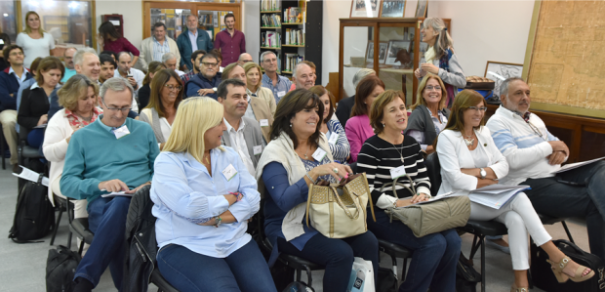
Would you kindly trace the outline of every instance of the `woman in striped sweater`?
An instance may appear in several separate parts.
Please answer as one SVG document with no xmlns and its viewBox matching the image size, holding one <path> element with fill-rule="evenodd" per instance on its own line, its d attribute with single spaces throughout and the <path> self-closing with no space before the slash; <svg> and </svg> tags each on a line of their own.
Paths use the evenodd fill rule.
<svg viewBox="0 0 605 292">
<path fill-rule="evenodd" d="M 403 246 L 413 251 L 412 259 L 406 280 L 400 285 L 399 292 L 410 291 L 426 291 L 455 292 L 455 281 L 456 267 L 460 251 L 461 241 L 455 230 L 448 230 L 418 238 L 414 236 L 411 230 L 399 220 L 390 220 L 384 209 L 395 206 L 400 207 L 427 200 L 431 197 L 429 180 L 420 146 L 412 137 L 401 134 L 407 125 L 407 113 L 403 92 L 388 90 L 376 98 L 371 107 L 370 122 L 377 134 L 367 139 L 362 147 L 358 157 L 358 172 L 366 173 L 374 205 L 378 207 L 376 211 L 376 222 L 368 220 L 368 228 L 379 238 Z M 405 173 L 409 175 L 410 180 L 405 176 L 399 177 L 398 182 L 416 190 L 417 195 L 412 194 L 404 187 L 398 184 L 395 195 L 392 190 L 393 178 Z M 399 173 L 392 176 L 393 171 Z"/>
</svg>

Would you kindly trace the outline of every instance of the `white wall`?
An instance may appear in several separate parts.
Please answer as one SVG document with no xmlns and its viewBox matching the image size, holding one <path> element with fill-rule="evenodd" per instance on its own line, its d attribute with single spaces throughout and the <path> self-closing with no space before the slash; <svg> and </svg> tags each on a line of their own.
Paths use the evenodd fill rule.
<svg viewBox="0 0 605 292">
<path fill-rule="evenodd" d="M 96 0 L 96 20 L 97 28 L 92 28 L 98 31 L 98 27 L 102 23 L 102 19 L 101 15 L 108 14 L 122 14 L 124 22 L 124 37 L 128 39 L 133 45 L 140 49 L 140 45 L 143 38 L 143 8 L 141 0 L 116 1 L 114 0 Z"/>
<path fill-rule="evenodd" d="M 260 21 L 259 17 L 260 13 L 260 1 L 256 0 L 248 0 L 243 2 L 243 9 L 242 14 L 244 18 L 243 22 L 242 29 L 246 37 L 246 49 L 256 63 L 259 63 L 260 45 Z"/>
</svg>

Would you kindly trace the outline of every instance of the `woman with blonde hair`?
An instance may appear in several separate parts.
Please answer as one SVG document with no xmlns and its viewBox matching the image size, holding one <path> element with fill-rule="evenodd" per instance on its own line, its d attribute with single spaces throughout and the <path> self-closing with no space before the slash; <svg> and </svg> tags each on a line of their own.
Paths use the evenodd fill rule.
<svg viewBox="0 0 605 292">
<path fill-rule="evenodd" d="M 157 61 L 153 61 L 148 64 L 148 70 L 145 76 L 143 81 L 143 85 L 137 92 L 138 99 L 140 106 L 141 111 L 148 105 L 151 93 L 150 82 L 151 84 L 152 80 L 156 73 L 163 69 L 168 69 L 163 63 Z"/>
<path fill-rule="evenodd" d="M 38 57 L 43 57 L 51 56 L 52 52 L 55 48 L 55 41 L 52 35 L 46 32 L 42 29 L 40 16 L 35 11 L 30 11 L 26 13 L 25 20 L 26 18 L 25 24 L 26 26 L 23 32 L 19 33 L 16 40 L 16 44 L 22 48 L 25 56 L 24 61 L 24 67 L 29 68 L 33 60 Z"/>
<path fill-rule="evenodd" d="M 246 80 L 247 88 L 247 94 L 252 97 L 258 97 L 266 102 L 273 115 L 275 114 L 276 106 L 275 99 L 271 90 L 262 86 L 262 72 L 261 67 L 257 64 L 253 62 L 248 62 L 242 67 L 245 71 Z"/>
<path fill-rule="evenodd" d="M 221 147 L 221 137 L 226 129 L 223 117 L 223 106 L 214 99 L 207 97 L 190 97 L 182 102 L 173 124 L 173 130 L 161 154 L 156 158 L 150 196 L 154 204 L 151 212 L 157 219 L 155 225 L 157 241 L 160 249 L 157 255 L 158 268 L 165 279 L 179 291 L 245 291 L 272 292 L 276 291 L 268 266 L 256 243 L 247 232 L 248 221 L 260 208 L 260 197 L 255 179 L 250 174 L 236 151 L 229 147 Z"/>
<path fill-rule="evenodd" d="M 99 108 L 95 107 L 99 90 L 99 86 L 84 75 L 76 74 L 69 79 L 57 92 L 59 98 L 58 102 L 63 108 L 56 113 L 50 120 L 46 129 L 43 146 L 42 147 L 45 158 L 51 162 L 49 177 L 50 183 L 48 190 L 48 195 L 51 203 L 54 203 L 53 197 L 53 193 L 60 197 L 65 198 L 60 189 L 60 181 L 71 136 L 80 129 L 94 122 L 103 111 Z M 75 218 L 85 218 L 89 216 L 86 209 L 87 200 L 75 200 L 74 209 Z"/>
</svg>

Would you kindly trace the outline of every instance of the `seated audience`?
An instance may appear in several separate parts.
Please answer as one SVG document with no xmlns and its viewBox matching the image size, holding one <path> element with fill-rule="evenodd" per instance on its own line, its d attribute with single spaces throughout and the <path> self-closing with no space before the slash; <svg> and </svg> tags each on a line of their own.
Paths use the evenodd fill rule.
<svg viewBox="0 0 605 292">
<path fill-rule="evenodd" d="M 418 89 L 417 100 L 415 104 L 411 106 L 412 112 L 409 119 L 405 134 L 414 138 L 420 145 L 421 149 L 428 154 L 434 152 L 433 143 L 436 138 L 439 134 L 444 129 L 450 115 L 450 111 L 446 108 L 447 96 L 446 90 L 440 78 L 436 75 L 428 74 L 420 83 Z"/>
<path fill-rule="evenodd" d="M 226 79 L 218 86 L 218 101 L 224 106 L 224 122 L 227 128 L 224 132 L 222 138 L 222 144 L 233 148 L 241 158 L 249 173 L 254 176 L 257 163 L 266 144 L 263 139 L 260 125 L 256 120 L 244 116 L 248 106 L 248 98 L 245 91 L 246 87 L 245 83 L 237 79 Z"/>
<path fill-rule="evenodd" d="M 176 41 L 166 35 L 167 30 L 166 25 L 162 22 L 156 22 L 152 28 L 152 33 L 153 35 L 145 39 L 141 43 L 141 58 L 139 58 L 142 70 L 148 71 L 148 64 L 154 61 L 161 62 L 164 54 L 170 52 L 175 54 L 176 58 L 176 66 L 180 66 L 180 53 Z"/>
<path fill-rule="evenodd" d="M 109 51 L 117 53 L 122 52 L 126 52 L 130 53 L 134 57 L 129 61 L 129 65 L 132 67 L 136 64 L 140 54 L 139 50 L 128 41 L 127 39 L 120 35 L 113 24 L 109 21 L 105 21 L 99 26 L 98 33 L 98 39 L 100 47 L 102 47 L 104 51 Z M 116 57 L 116 62 L 119 63 L 119 57 L 120 56 Z"/>
<path fill-rule="evenodd" d="M 63 54 L 63 60 L 65 68 L 65 73 L 61 81 L 63 83 L 67 82 L 68 79 L 74 75 L 77 74 L 74 67 L 73 57 L 77 50 L 77 49 L 73 47 L 66 48 Z"/>
<path fill-rule="evenodd" d="M 331 152 L 335 160 L 344 164 L 348 159 L 350 155 L 350 146 L 343 128 L 338 120 L 332 119 L 334 112 L 334 108 L 333 104 L 334 98 L 332 94 L 327 89 L 320 85 L 316 85 L 308 89 L 319 97 L 321 102 L 324 106 L 324 113 L 322 119 L 322 123 L 320 131 L 326 135 Z"/>
<path fill-rule="evenodd" d="M 415 236 L 410 228 L 399 220 L 393 220 L 384 210 L 390 207 L 402 207 L 431 199 L 430 182 L 420 146 L 412 137 L 402 134 L 407 125 L 407 113 L 403 92 L 388 90 L 378 96 L 374 101 L 370 112 L 371 124 L 377 133 L 365 142 L 358 157 L 358 172 L 365 172 L 375 208 L 376 222 L 367 219 L 368 228 L 379 238 L 405 247 L 413 252 L 411 263 L 405 281 L 399 286 L 399 291 L 431 291 L 454 292 L 456 288 L 456 269 L 461 247 L 461 240 L 455 229 L 430 234 L 419 238 Z M 397 193 L 393 193 L 392 188 L 393 181 L 390 171 L 404 166 L 405 172 L 409 175 L 398 178 Z M 406 187 L 416 191 L 411 194 Z"/>
<path fill-rule="evenodd" d="M 239 57 L 237 62 L 240 66 L 244 67 L 245 64 L 249 62 L 253 62 L 252 56 L 248 53 L 241 53 Z"/>
<path fill-rule="evenodd" d="M 161 59 L 162 62 L 166 67 L 167 68 L 176 72 L 178 76 L 182 76 L 185 75 L 185 72 L 178 70 L 177 66 L 178 64 L 178 57 L 175 53 L 169 52 L 163 55 Z"/>
<path fill-rule="evenodd" d="M 150 85 L 155 75 L 158 72 L 167 68 L 163 63 L 157 61 L 153 61 L 148 64 L 148 70 L 143 81 L 143 86 L 137 91 L 137 95 L 141 110 L 146 107 L 149 103 L 150 99 L 151 91 Z"/>
<path fill-rule="evenodd" d="M 219 61 L 217 56 L 211 53 L 208 53 L 203 56 L 201 60 L 200 73 L 191 78 L 185 85 L 185 89 L 187 97 L 198 96 L 208 96 L 217 99 L 216 91 L 218 86 L 221 81 L 221 78 L 218 72 Z"/>
<path fill-rule="evenodd" d="M 100 67 L 99 82 L 101 85 L 107 80 L 113 77 L 115 73 L 115 69 L 117 69 L 117 65 L 116 63 L 111 56 L 112 55 L 105 54 L 101 54 L 100 56 L 99 54 L 100 63 Z"/>
<path fill-rule="evenodd" d="M 156 73 L 151 83 L 151 95 L 148 106 L 141 111 L 140 120 L 150 124 L 154 132 L 160 150 L 162 150 L 171 133 L 178 106 L 183 99 L 183 84 L 179 77 L 173 70 L 167 69 L 163 69 Z"/>
<path fill-rule="evenodd" d="M 11 40 L 9 35 L 3 32 L 1 26 L 0 29 L 0 52 L 2 51 L 5 46 L 11 45 Z M 5 69 L 10 67 L 9 63 L 7 61 L 4 57 L 3 54 L 0 54 L 0 72 L 4 71 Z"/>
<path fill-rule="evenodd" d="M 336 115 L 338 119 L 344 128 L 347 122 L 350 117 L 355 100 L 355 95 L 348 97 L 340 100 L 336 109 Z M 352 82 L 355 88 L 356 88 L 359 82 L 364 78 L 369 75 L 376 75 L 376 73 L 373 69 L 365 68 L 361 68 L 354 76 Z"/>
<path fill-rule="evenodd" d="M 270 141 L 270 133 L 273 120 L 273 115 L 270 109 L 270 101 L 264 100 L 259 97 L 254 97 L 247 94 L 248 106 L 245 113 L 245 117 L 256 121 L 260 124 L 265 142 Z M 222 74 L 225 79 L 239 79 L 246 85 L 247 80 L 244 69 L 237 63 L 232 63 L 226 67 Z"/>
<path fill-rule="evenodd" d="M 294 68 L 292 74 L 292 79 L 293 83 L 296 89 L 309 89 L 315 85 L 316 76 L 312 68 L 308 63 L 304 62 L 299 62 Z M 292 87 L 291 90 L 295 90 Z"/>
<path fill-rule="evenodd" d="M 27 144 L 32 147 L 39 148 L 43 144 L 45 128 L 34 128 L 48 123 L 49 100 L 49 96 L 59 87 L 59 83 L 64 72 L 64 66 L 58 58 L 50 56 L 43 58 L 38 67 L 36 74 L 36 82 L 28 89 L 24 89 L 17 120 L 20 126 L 20 136 L 27 139 Z"/>
<path fill-rule="evenodd" d="M 106 81 L 100 89 L 101 103 L 104 113 L 93 123 L 79 130 L 71 136 L 65 159 L 65 164 L 60 182 L 61 193 L 74 199 L 87 199 L 88 203 L 87 209 L 89 214 L 89 228 L 94 234 L 94 239 L 84 258 L 79 263 L 74 276 L 75 292 L 90 291 L 97 285 L 105 269 L 109 266 L 115 286 L 119 291 L 122 287 L 124 256 L 126 252 L 125 237 L 126 219 L 131 197 L 121 196 L 103 198 L 102 194 L 124 191 L 130 195 L 151 182 L 155 158 L 160 153 L 151 127 L 145 123 L 127 118 L 127 113 L 131 106 L 133 90 L 128 81 L 115 77 Z"/>
<path fill-rule="evenodd" d="M 253 97 L 257 97 L 265 101 L 268 105 L 273 115 L 275 114 L 276 102 L 274 97 L 272 93 L 268 88 L 262 87 L 261 74 L 261 67 L 257 64 L 253 62 L 246 62 L 245 65 L 242 65 L 245 71 L 247 88 L 246 91 L 249 96 Z"/>
<path fill-rule="evenodd" d="M 371 231 L 352 237 L 341 239 L 332 239 L 326 237 L 313 228 L 303 223 L 303 217 L 305 212 L 310 184 L 314 184 L 319 179 L 335 182 L 347 177 L 353 171 L 347 166 L 334 162 L 326 137 L 320 131 L 323 114 L 323 106 L 318 96 L 307 90 L 298 89 L 288 93 L 278 105 L 271 135 L 272 140 L 265 149 L 258 164 L 256 177 L 259 181 L 259 188 L 265 191 L 264 226 L 266 235 L 274 247 L 270 260 L 270 265 L 275 261 L 278 251 L 299 257 L 325 267 L 323 283 L 323 291 L 342 292 L 346 290 L 351 273 L 351 267 L 355 256 L 372 262 L 374 270 L 374 279 L 378 268 L 378 241 Z M 323 155 L 318 162 L 313 155 L 319 148 Z"/>
<path fill-rule="evenodd" d="M 604 240 L 605 228 L 605 202 L 602 197 L 602 193 L 605 188 L 605 162 L 600 161 L 561 173 L 554 174 L 567 159 L 570 153 L 567 145 L 549 132 L 544 123 L 539 116 L 529 111 L 531 100 L 529 85 L 522 78 L 509 78 L 503 82 L 500 88 L 500 96 L 502 104 L 488 122 L 487 125 L 497 146 L 508 161 L 511 171 L 507 177 L 499 181 L 503 184 L 514 185 L 520 184 L 529 185 L 531 189 L 525 191 L 535 209 L 538 213 L 557 218 L 576 217 L 586 218 L 590 251 L 605 260 L 605 244 Z"/>
<path fill-rule="evenodd" d="M 262 86 L 271 90 L 275 98 L 276 104 L 281 100 L 290 89 L 292 82 L 287 78 L 278 74 L 277 73 L 278 69 L 278 65 L 277 58 L 274 52 L 266 51 L 261 54 L 260 59 L 260 66 L 264 69 L 265 73 L 262 77 Z"/>
<path fill-rule="evenodd" d="M 24 90 L 30 88 L 33 84 L 37 82 L 35 78 L 37 69 L 39 64 L 43 58 L 39 57 L 32 62 L 31 66 L 29 73 L 32 73 L 31 74 L 33 78 L 30 78 L 22 82 L 18 89 L 16 101 L 16 108 L 17 112 L 18 112 L 20 104 L 21 104 L 22 94 Z M 19 132 L 19 124 L 14 125 L 18 134 Z"/>
<path fill-rule="evenodd" d="M 437 152 L 441 165 L 441 175 L 443 180 L 439 190 L 439 194 L 455 191 L 466 194 L 476 189 L 495 184 L 509 173 L 509 166 L 507 161 L 498 149 L 490 134 L 490 130 L 482 125 L 487 104 L 482 96 L 474 90 L 464 90 L 455 97 L 450 119 L 445 130 L 441 133 L 437 141 Z M 471 220 L 487 221 L 494 220 L 505 224 L 509 232 L 510 248 L 515 280 L 511 290 L 515 292 L 528 291 L 527 271 L 529 267 L 528 246 L 528 231 L 537 246 L 541 247 L 549 255 L 554 275 L 561 283 L 570 279 L 575 282 L 579 282 L 587 280 L 594 276 L 594 272 L 590 269 L 579 265 L 570 259 L 552 243 L 552 239 L 544 227 L 526 194 L 521 192 L 499 209 L 496 209 L 471 201 Z"/>
<path fill-rule="evenodd" d="M 181 76 L 181 80 L 185 83 L 195 76 L 196 74 L 200 73 L 200 69 L 201 61 L 202 57 L 206 54 L 206 51 L 202 50 L 195 50 L 191 55 L 191 59 L 192 67 L 190 71 L 184 75 Z"/>
<path fill-rule="evenodd" d="M 163 152 L 158 156 L 150 195 L 154 205 L 151 213 L 158 219 L 155 224 L 156 238 L 160 249 L 157 255 L 158 268 L 164 278 L 174 287 L 180 291 L 245 291 L 272 292 L 277 291 L 266 262 L 257 244 L 247 232 L 248 221 L 260 208 L 260 197 L 255 180 L 249 173 L 235 150 L 221 146 L 221 136 L 227 128 L 224 123 L 222 106 L 210 97 L 193 97 L 182 101 L 174 122 L 174 131 L 168 140 Z"/>
<path fill-rule="evenodd" d="M 345 127 L 346 135 L 350 145 L 350 157 L 349 162 L 353 163 L 357 161 L 357 156 L 363 144 L 369 137 L 374 136 L 374 131 L 370 123 L 369 115 L 373 101 L 382 93 L 385 91 L 385 86 L 384 82 L 374 75 L 370 75 L 361 80 L 356 88 L 355 103 L 352 110 L 351 117 L 348 121 Z"/>
<path fill-rule="evenodd" d="M 145 75 L 142 71 L 132 67 L 131 63 L 131 54 L 128 52 L 119 52 L 118 55 L 117 67 L 114 73 L 114 77 L 121 77 L 127 79 L 131 85 L 135 90 L 135 91 L 142 86 L 143 80 Z"/>
<path fill-rule="evenodd" d="M 230 64 L 222 65 L 223 61 L 222 51 L 216 48 L 211 50 L 208 52 L 213 54 L 217 57 L 219 64 L 219 72 L 222 73 L 225 67 Z"/>
<path fill-rule="evenodd" d="M 71 77 L 58 91 L 59 102 L 64 108 L 51 118 L 46 129 L 43 146 L 43 152 L 46 159 L 51 162 L 49 178 L 50 184 L 48 191 L 49 200 L 54 204 L 53 193 L 60 197 L 65 198 L 60 188 L 60 179 L 64 167 L 66 154 L 70 143 L 71 136 L 77 131 L 94 122 L 102 112 L 101 110 L 96 107 L 99 88 L 97 84 L 81 74 L 77 74 Z M 74 201 L 74 218 L 84 218 L 88 217 L 88 213 L 86 209 L 87 201 L 83 199 Z"/>
<path fill-rule="evenodd" d="M 116 62 L 117 64 L 118 57 L 116 52 L 110 51 L 104 50 L 106 51 L 102 51 L 99 55 L 99 56 L 102 55 L 109 55 L 113 58 L 114 62 Z"/>
<path fill-rule="evenodd" d="M 10 157 L 13 172 L 20 172 L 20 168 L 18 164 L 18 152 L 17 148 L 18 142 L 18 138 L 16 130 L 17 118 L 18 114 L 16 108 L 16 101 L 19 87 L 27 80 L 33 77 L 23 65 L 24 56 L 22 48 L 16 45 L 7 45 L 3 51 L 3 57 L 11 65 L 0 73 L 0 121 L 5 139 L 9 147 Z"/>
</svg>

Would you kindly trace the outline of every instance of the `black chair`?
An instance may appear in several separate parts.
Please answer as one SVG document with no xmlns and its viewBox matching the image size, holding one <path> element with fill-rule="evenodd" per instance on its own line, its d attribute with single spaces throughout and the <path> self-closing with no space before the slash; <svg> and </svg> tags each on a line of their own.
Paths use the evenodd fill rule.
<svg viewBox="0 0 605 292">
<path fill-rule="evenodd" d="M 5 160 L 5 152 L 6 150 L 4 146 L 5 145 L 5 141 L 3 132 L 4 131 L 0 132 L 0 154 L 2 161 L 2 169 L 6 169 Z M 0 129 L 2 129 L 2 125 L 0 122 Z"/>
<path fill-rule="evenodd" d="M 378 239 L 379 246 L 379 250 L 389 255 L 391 257 L 392 269 L 396 279 L 397 277 L 397 263 L 396 258 L 403 258 L 403 265 L 402 272 L 400 280 L 403 282 L 407 273 L 407 260 L 412 257 L 413 252 L 400 245 L 396 244 L 380 239 Z M 394 285 L 394 289 L 397 290 L 398 286 L 397 280 Z"/>
<path fill-rule="evenodd" d="M 67 212 L 68 216 L 70 232 L 68 244 L 68 249 L 72 248 L 71 247 L 71 233 L 75 234 L 77 238 L 81 240 L 80 244 L 78 248 L 78 254 L 82 255 L 84 244 L 91 244 L 94 237 L 94 233 L 89 229 L 88 218 L 74 218 L 73 204 L 69 203 L 70 207 L 67 208 Z"/>
<path fill-rule="evenodd" d="M 68 212 L 70 207 L 73 208 L 73 204 L 66 198 L 58 196 L 57 195 L 53 193 L 53 199 L 55 204 L 55 208 L 58 209 L 59 213 L 56 220 L 55 225 L 51 239 L 50 243 L 51 247 L 54 243 L 54 242 L 58 229 L 62 216 L 64 212 Z M 71 241 L 72 237 L 72 233 L 70 230 L 68 237 L 68 246 Z"/>
</svg>

